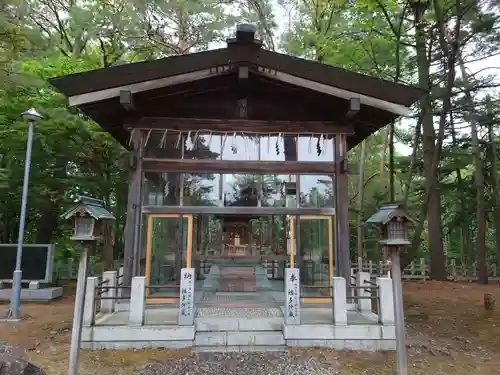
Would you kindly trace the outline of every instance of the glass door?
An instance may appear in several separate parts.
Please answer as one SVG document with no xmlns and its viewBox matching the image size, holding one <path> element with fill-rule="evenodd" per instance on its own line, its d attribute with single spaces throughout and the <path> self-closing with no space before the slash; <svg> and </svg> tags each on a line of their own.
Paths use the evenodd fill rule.
<svg viewBox="0 0 500 375">
<path fill-rule="evenodd" d="M 193 215 L 159 214 L 149 214 L 147 222 L 146 253 L 145 275 L 146 279 L 146 302 L 152 304 L 177 303 L 179 298 L 180 278 L 181 268 L 191 268 L 192 260 Z"/>
<path fill-rule="evenodd" d="M 301 215 L 297 223 L 296 217 L 290 216 L 290 251 L 289 251 L 291 267 L 295 267 L 300 269 L 301 295 L 303 303 L 331 303 L 332 290 L 331 286 L 333 275 L 333 221 L 331 216 L 311 216 Z"/>
</svg>

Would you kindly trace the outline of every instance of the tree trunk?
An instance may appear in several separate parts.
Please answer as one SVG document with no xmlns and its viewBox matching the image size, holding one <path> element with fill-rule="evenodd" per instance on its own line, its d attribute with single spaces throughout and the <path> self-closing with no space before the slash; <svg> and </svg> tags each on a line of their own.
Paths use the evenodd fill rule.
<svg viewBox="0 0 500 375">
<path fill-rule="evenodd" d="M 420 220 L 415 231 L 412 247 L 412 254 L 416 254 L 418 248 L 420 244 L 425 216 L 427 217 L 428 232 L 430 256 L 431 260 L 430 264 L 431 268 L 430 274 L 431 278 L 438 279 L 446 279 L 446 275 L 442 234 L 441 219 L 441 205 L 440 192 L 438 188 L 438 173 L 439 155 L 440 151 L 435 142 L 436 138 L 433 121 L 431 101 L 430 95 L 425 95 L 419 102 L 420 110 L 422 121 L 423 145 L 423 154 L 425 174 L 425 188 L 426 194 L 421 211 Z M 428 91 L 431 89 L 430 66 L 430 62 L 427 53 L 427 49 L 426 30 L 424 20 L 425 7 L 421 6 L 415 6 L 414 10 L 415 16 L 415 34 L 416 50 L 418 65 L 418 72 L 419 86 Z M 407 263 L 410 257 L 402 262 L 402 267 Z"/>
<path fill-rule="evenodd" d="M 51 203 L 44 207 L 40 216 L 37 221 L 36 226 L 37 230 L 35 243 L 39 244 L 50 244 L 52 240 L 52 237 L 58 225 L 59 213 L 57 204 L 53 204 Z"/>
<path fill-rule="evenodd" d="M 403 199 L 403 205 L 406 207 L 411 187 L 413 176 L 417 162 L 418 148 L 421 141 L 422 136 L 421 131 L 421 125 L 423 119 L 419 118 L 415 127 L 415 134 L 413 147 L 409 170 L 407 180 L 405 184 L 405 187 Z"/>
<path fill-rule="evenodd" d="M 465 256 L 466 264 L 471 266 L 472 262 L 472 248 L 470 230 L 470 223 L 468 219 L 468 211 L 467 200 L 465 194 L 465 189 L 460 168 L 456 168 L 455 172 L 457 176 L 457 185 L 462 211 L 463 218 L 461 231 L 462 249 L 463 247 L 462 255 Z M 452 113 L 450 113 L 449 118 L 450 124 L 450 128 L 452 139 L 453 145 L 455 146 L 457 142 L 456 137 L 456 132 L 454 124 L 454 118 Z"/>
<path fill-rule="evenodd" d="M 497 175 L 498 177 L 497 162 L 497 141 L 493 129 L 494 120 L 490 101 L 489 99 L 487 104 L 488 118 L 488 127 L 489 157 L 491 161 L 490 180 L 494 218 L 495 245 L 496 253 L 496 266 L 500 268 L 500 193 L 498 188 Z"/>
<path fill-rule="evenodd" d="M 484 189 L 484 182 L 483 161 L 479 142 L 477 117 L 475 112 L 473 99 L 470 93 L 471 86 L 469 80 L 461 54 L 459 52 L 458 60 L 465 89 L 465 94 L 466 104 L 468 108 L 468 112 L 464 116 L 466 120 L 470 121 L 471 129 L 471 143 L 473 162 L 475 171 L 474 176 L 476 195 L 476 253 L 478 265 L 478 282 L 484 284 L 488 284 L 488 274 L 486 262 L 486 219 Z"/>
</svg>

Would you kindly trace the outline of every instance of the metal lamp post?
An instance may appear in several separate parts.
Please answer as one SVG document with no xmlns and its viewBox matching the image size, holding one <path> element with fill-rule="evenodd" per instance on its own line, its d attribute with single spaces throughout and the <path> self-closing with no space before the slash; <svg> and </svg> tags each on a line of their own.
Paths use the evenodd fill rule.
<svg viewBox="0 0 500 375">
<path fill-rule="evenodd" d="M 16 259 L 16 267 L 13 274 L 11 302 L 9 313 L 9 318 L 17 320 L 21 319 L 20 307 L 22 274 L 21 265 L 26 211 L 27 203 L 28 187 L 31 159 L 31 155 L 33 139 L 34 126 L 35 122 L 43 119 L 43 116 L 38 113 L 34 108 L 32 108 L 20 114 L 22 118 L 28 121 L 28 130 L 27 145 L 25 161 L 25 166 L 23 186 L 21 208 Z"/>
</svg>

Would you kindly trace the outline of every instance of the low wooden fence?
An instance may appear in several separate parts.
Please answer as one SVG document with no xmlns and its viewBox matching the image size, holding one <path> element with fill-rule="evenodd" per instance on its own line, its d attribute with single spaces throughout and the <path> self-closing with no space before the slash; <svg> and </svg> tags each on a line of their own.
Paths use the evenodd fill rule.
<svg viewBox="0 0 500 375">
<path fill-rule="evenodd" d="M 446 269 L 448 273 L 448 279 L 451 281 L 473 281 L 477 280 L 478 271 L 478 267 L 476 262 L 469 266 L 463 264 L 459 264 L 454 260 L 449 260 L 446 265 Z M 423 257 L 420 260 L 414 261 L 407 267 L 403 271 L 402 278 L 406 280 L 424 280 L 429 278 L 430 265 Z M 390 265 L 385 262 L 364 261 L 362 264 L 362 269 L 364 272 L 368 272 L 373 276 L 378 276 L 387 275 Z M 489 279 L 495 281 L 500 281 L 500 268 L 495 265 L 489 265 L 488 268 Z M 352 264 L 352 268 L 355 273 L 358 271 L 360 262 L 358 258 L 358 264 Z"/>
</svg>

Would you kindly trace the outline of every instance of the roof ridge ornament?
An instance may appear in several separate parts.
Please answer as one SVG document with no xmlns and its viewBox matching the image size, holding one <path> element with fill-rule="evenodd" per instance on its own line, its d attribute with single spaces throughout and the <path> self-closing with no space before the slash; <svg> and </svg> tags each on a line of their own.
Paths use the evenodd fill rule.
<svg viewBox="0 0 500 375">
<path fill-rule="evenodd" d="M 260 48 L 262 45 L 262 41 L 255 38 L 256 31 L 257 31 L 255 26 L 251 24 L 245 23 L 236 26 L 236 33 L 235 38 L 228 38 L 227 41 L 228 46 L 236 44 L 255 45 Z"/>
</svg>

